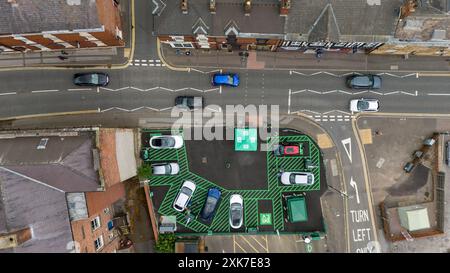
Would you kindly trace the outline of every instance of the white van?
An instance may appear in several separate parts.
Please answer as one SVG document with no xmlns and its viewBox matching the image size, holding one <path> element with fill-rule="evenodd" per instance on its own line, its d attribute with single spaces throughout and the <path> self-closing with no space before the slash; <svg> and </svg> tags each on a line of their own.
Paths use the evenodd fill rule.
<svg viewBox="0 0 450 273">
<path fill-rule="evenodd" d="M 281 172 L 280 175 L 280 180 L 282 184 L 287 185 L 312 185 L 314 182 L 314 174 L 307 172 Z"/>
</svg>

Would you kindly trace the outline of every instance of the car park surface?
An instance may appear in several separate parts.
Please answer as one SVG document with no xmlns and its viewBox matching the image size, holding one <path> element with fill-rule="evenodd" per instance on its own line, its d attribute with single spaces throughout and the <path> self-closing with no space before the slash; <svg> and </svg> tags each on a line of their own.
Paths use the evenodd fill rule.
<svg viewBox="0 0 450 273">
<path fill-rule="evenodd" d="M 324 167 L 321 161 L 320 151 L 315 143 L 307 135 L 293 135 L 289 134 L 271 139 L 268 151 L 235 152 L 233 141 L 221 141 L 217 140 L 209 141 L 186 141 L 182 149 L 154 149 L 142 147 L 149 150 L 149 162 L 166 160 L 177 162 L 180 166 L 180 173 L 175 176 L 151 176 L 149 184 L 153 195 L 154 205 L 159 215 L 174 215 L 177 219 L 177 233 L 184 234 L 211 234 L 244 233 L 265 232 L 272 233 L 312 232 L 322 232 L 324 228 L 322 220 L 320 197 L 326 189 L 325 174 L 320 170 Z M 288 216 L 285 211 L 284 196 L 296 195 L 304 193 L 309 216 L 308 221 L 295 223 L 285 222 Z M 172 208 L 173 201 L 182 183 L 187 180 L 195 181 L 197 188 L 191 200 L 189 207 L 189 212 L 178 212 Z M 290 171 L 298 170 L 315 173 L 316 181 L 313 185 L 284 185 L 279 182 L 279 169 Z M 210 188 L 218 188 L 221 193 L 221 200 L 211 221 L 203 221 L 200 215 Z M 231 227 L 229 218 L 230 210 L 230 197 L 235 194 L 241 195 L 244 203 L 242 227 L 236 229 Z M 274 147 L 278 142 L 293 143 L 301 147 L 299 156 L 279 157 L 274 155 L 273 151 Z M 148 139 L 155 135 L 169 134 L 171 131 L 155 130 L 145 130 L 142 134 L 142 144 L 148 146 Z M 236 174 L 241 174 L 234 179 L 227 179 Z M 309 168 L 305 165 L 309 159 Z M 247 180 L 256 177 L 261 179 Z M 211 168 L 218 165 L 219 169 Z M 253 169 L 251 164 L 257 164 Z M 210 146 L 204 146 L 205 142 Z"/>
</svg>

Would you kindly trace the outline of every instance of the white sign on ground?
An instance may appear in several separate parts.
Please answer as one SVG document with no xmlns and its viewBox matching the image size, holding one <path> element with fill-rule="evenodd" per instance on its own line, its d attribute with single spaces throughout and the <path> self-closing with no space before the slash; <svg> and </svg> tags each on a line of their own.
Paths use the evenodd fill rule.
<svg viewBox="0 0 450 273">
<path fill-rule="evenodd" d="M 352 163 L 352 157 L 351 142 L 351 138 L 346 138 L 348 139 L 345 139 L 341 141 L 343 145 L 347 155 L 351 163 Z M 348 145 L 348 149 L 347 147 Z"/>
<path fill-rule="evenodd" d="M 353 177 L 351 177 L 350 184 L 355 190 L 356 194 L 356 198 L 358 205 L 360 202 L 359 196 L 358 189 L 356 182 L 353 179 Z"/>
</svg>

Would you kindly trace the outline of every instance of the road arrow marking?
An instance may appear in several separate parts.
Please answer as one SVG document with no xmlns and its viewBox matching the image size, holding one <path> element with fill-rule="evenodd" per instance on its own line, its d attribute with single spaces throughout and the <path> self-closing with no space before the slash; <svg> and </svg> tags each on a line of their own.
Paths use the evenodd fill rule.
<svg viewBox="0 0 450 273">
<path fill-rule="evenodd" d="M 345 139 L 341 141 L 343 145 L 347 155 L 351 163 L 352 163 L 352 157 L 351 142 L 351 138 L 346 138 L 348 139 Z M 347 147 L 346 145 L 348 145 L 348 149 Z"/>
<path fill-rule="evenodd" d="M 355 181 L 354 182 L 353 177 L 351 177 L 350 185 L 355 189 L 356 195 L 356 199 L 358 204 L 360 203 L 358 191 L 357 185 Z"/>
</svg>

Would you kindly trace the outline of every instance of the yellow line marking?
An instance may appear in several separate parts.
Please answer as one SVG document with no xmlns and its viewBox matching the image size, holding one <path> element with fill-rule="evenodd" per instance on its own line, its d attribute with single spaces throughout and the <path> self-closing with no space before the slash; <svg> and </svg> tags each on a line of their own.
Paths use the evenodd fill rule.
<svg viewBox="0 0 450 273">
<path fill-rule="evenodd" d="M 235 241 L 235 245 L 236 245 L 245 253 L 247 253 L 247 251 L 241 246 L 236 242 Z M 236 253 L 236 252 L 235 251 L 235 253 Z"/>
<path fill-rule="evenodd" d="M 265 235 L 266 246 L 267 252 L 268 253 L 269 253 L 268 242 L 267 235 Z"/>
<path fill-rule="evenodd" d="M 268 252 L 268 249 L 263 246 L 255 237 L 256 236 L 251 235 L 250 237 L 255 241 L 267 252 Z"/>
<path fill-rule="evenodd" d="M 190 68 L 186 67 L 181 67 L 183 68 L 178 67 L 175 67 L 165 61 L 161 48 L 161 43 L 159 37 L 157 37 L 157 49 L 158 57 L 165 66 L 171 70 L 178 71 L 183 71 L 187 72 L 190 71 Z"/>
<path fill-rule="evenodd" d="M 253 248 L 253 249 L 256 253 L 260 253 L 259 252 L 246 238 L 242 235 L 238 235 L 241 237 L 242 237 L 242 239 L 246 242 L 247 242 L 248 245 L 252 248 Z"/>
</svg>

